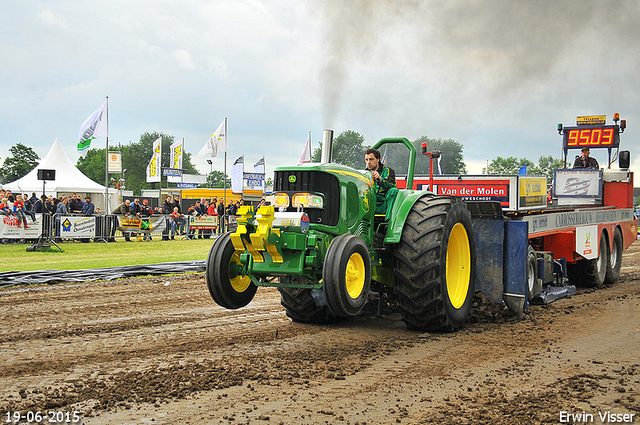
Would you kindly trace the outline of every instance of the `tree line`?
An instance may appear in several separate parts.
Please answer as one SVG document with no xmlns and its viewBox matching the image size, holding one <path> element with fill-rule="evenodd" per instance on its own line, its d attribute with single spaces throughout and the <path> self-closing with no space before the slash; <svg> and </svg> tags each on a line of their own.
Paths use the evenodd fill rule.
<svg viewBox="0 0 640 425">
<path fill-rule="evenodd" d="M 169 164 L 169 146 L 175 141 L 175 137 L 159 132 L 144 132 L 137 141 L 121 146 L 110 146 L 109 151 L 121 151 L 122 165 L 126 189 L 138 194 L 143 189 L 157 189 L 171 186 L 163 175 L 160 183 L 146 183 L 146 168 L 152 156 L 153 142 L 161 136 L 162 142 L 162 164 Z M 429 174 L 429 157 L 421 154 L 422 143 L 426 143 L 429 151 L 438 150 L 442 152 L 440 160 L 434 159 L 434 174 L 438 174 L 440 169 L 445 174 L 468 174 L 463 155 L 464 146 L 454 139 L 433 139 L 423 136 L 411 142 L 417 151 L 415 174 Z M 554 168 L 561 168 L 562 161 L 549 156 L 541 156 L 536 165 L 529 159 L 504 158 L 498 157 L 490 162 L 483 170 L 483 174 L 516 174 L 521 167 L 527 165 L 527 174 L 547 176 L 547 183 L 551 183 Z M 364 169 L 364 151 L 372 146 L 365 144 L 364 135 L 352 130 L 345 130 L 334 139 L 333 150 L 333 161 L 357 169 Z M 7 183 L 17 180 L 25 175 L 38 165 L 40 159 L 31 147 L 18 143 L 9 149 L 11 156 L 6 158 L 0 171 L 0 182 Z M 106 161 L 105 149 L 89 149 L 84 158 L 79 158 L 76 164 L 79 170 L 95 182 L 104 185 Z M 409 153 L 404 145 L 390 144 L 381 147 L 381 154 L 387 159 L 387 164 L 395 170 L 397 174 L 406 174 L 408 169 Z M 229 176 L 217 170 L 207 173 L 207 187 L 218 188 L 231 186 Z M 185 151 L 183 155 L 183 172 L 189 174 L 200 174 L 191 160 L 192 154 Z M 319 162 L 321 157 L 321 146 L 313 150 L 312 161 Z M 121 176 L 113 176 L 116 183 Z M 271 178 L 269 177 L 266 184 L 269 185 Z"/>
</svg>

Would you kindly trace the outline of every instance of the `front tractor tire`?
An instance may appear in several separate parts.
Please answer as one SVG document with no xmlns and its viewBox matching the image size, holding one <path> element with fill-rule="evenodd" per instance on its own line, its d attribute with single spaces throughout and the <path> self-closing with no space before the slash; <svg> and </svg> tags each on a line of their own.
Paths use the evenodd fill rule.
<svg viewBox="0 0 640 425">
<path fill-rule="evenodd" d="M 469 317 L 475 286 L 476 254 L 474 234 L 470 214 L 465 204 L 459 199 L 447 197 L 435 197 L 431 195 L 418 199 L 408 214 L 395 255 L 397 262 L 394 272 L 396 277 L 396 292 L 402 319 L 410 330 L 449 332 L 462 326 Z"/>
<path fill-rule="evenodd" d="M 371 261 L 367 246 L 361 238 L 352 234 L 342 234 L 333 239 L 328 248 L 323 267 L 323 291 L 329 309 L 339 317 L 350 317 L 359 314 L 366 303 L 369 294 L 371 275 Z"/>
<path fill-rule="evenodd" d="M 215 302 L 222 307 L 229 309 L 237 309 L 246 306 L 254 297 L 257 290 L 257 286 L 253 284 L 248 276 L 243 276 L 237 272 L 240 261 L 239 253 L 235 250 L 229 233 L 226 233 L 216 239 L 210 250 L 207 261 L 206 268 L 206 282 L 210 293 Z"/>
</svg>

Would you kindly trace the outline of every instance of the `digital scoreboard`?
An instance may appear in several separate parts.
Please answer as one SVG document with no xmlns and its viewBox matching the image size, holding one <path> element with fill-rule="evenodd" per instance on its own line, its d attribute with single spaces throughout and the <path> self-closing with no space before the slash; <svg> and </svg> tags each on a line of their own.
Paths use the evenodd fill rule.
<svg viewBox="0 0 640 425">
<path fill-rule="evenodd" d="M 592 148 L 617 148 L 619 145 L 619 131 L 620 127 L 617 125 L 583 125 L 576 127 L 565 127 L 563 130 L 563 149 L 572 149 L 585 147 Z"/>
</svg>

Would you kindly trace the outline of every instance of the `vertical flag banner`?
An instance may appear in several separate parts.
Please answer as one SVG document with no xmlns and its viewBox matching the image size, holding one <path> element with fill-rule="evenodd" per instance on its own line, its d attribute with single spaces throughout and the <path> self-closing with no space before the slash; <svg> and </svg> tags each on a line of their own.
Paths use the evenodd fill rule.
<svg viewBox="0 0 640 425">
<path fill-rule="evenodd" d="M 226 152 L 226 118 L 219 126 L 196 156 L 199 157 L 203 157 L 207 156 L 216 157 L 218 152 Z"/>
<path fill-rule="evenodd" d="M 264 192 L 265 188 L 265 180 L 266 182 L 265 175 L 265 158 L 264 156 L 254 164 L 254 173 L 257 174 L 261 174 L 262 176 L 261 180 L 261 184 L 258 186 L 253 187 L 254 190 L 260 190 Z"/>
<path fill-rule="evenodd" d="M 232 193 L 243 193 L 243 188 L 244 166 L 244 156 L 240 156 L 234 163 L 232 167 L 231 173 L 231 177 Z"/>
<path fill-rule="evenodd" d="M 440 157 L 438 159 L 438 174 L 440 175 L 444 174 L 442 172 L 441 166 L 441 163 L 442 155 L 440 155 Z"/>
<path fill-rule="evenodd" d="M 169 168 L 178 169 L 182 169 L 183 161 L 184 142 L 184 138 L 170 145 L 170 161 Z M 182 178 L 181 176 L 167 176 L 167 182 L 173 182 L 180 183 Z"/>
<path fill-rule="evenodd" d="M 257 161 L 254 165 L 254 173 L 258 173 L 263 174 L 265 173 L 265 159 L 263 156 L 261 159 Z"/>
<path fill-rule="evenodd" d="M 86 152 L 90 147 L 91 143 L 95 138 L 102 137 L 108 137 L 108 100 L 107 98 L 100 108 L 90 115 L 83 123 L 80 128 L 77 149 L 81 157 L 86 157 Z"/>
<path fill-rule="evenodd" d="M 153 155 L 147 167 L 146 172 L 146 182 L 161 182 L 161 150 L 162 140 L 160 136 L 153 144 Z"/>
<path fill-rule="evenodd" d="M 311 162 L 311 132 L 309 132 L 309 134 L 303 149 L 302 154 L 300 158 L 299 163 L 306 163 Z"/>
</svg>

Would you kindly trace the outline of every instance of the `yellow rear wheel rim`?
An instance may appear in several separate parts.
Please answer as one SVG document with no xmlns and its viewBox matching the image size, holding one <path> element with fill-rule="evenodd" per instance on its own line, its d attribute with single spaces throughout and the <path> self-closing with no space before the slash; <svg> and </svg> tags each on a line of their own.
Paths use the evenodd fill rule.
<svg viewBox="0 0 640 425">
<path fill-rule="evenodd" d="M 458 309 L 462 307 L 467 297 L 469 289 L 471 270 L 471 255 L 468 236 L 466 229 L 461 223 L 456 223 L 450 233 L 446 256 L 446 284 L 448 296 L 453 308 Z"/>
<path fill-rule="evenodd" d="M 365 264 L 362 256 L 358 253 L 353 253 L 348 260 L 345 272 L 346 291 L 351 299 L 356 299 L 361 295 L 365 285 Z"/>
<path fill-rule="evenodd" d="M 247 276 L 237 275 L 232 276 L 231 271 L 236 268 L 230 267 L 229 281 L 232 287 L 236 292 L 240 293 L 244 292 L 248 288 L 251 283 L 251 279 Z M 240 265 L 240 257 L 238 252 L 236 251 L 231 258 L 231 262 Z"/>
</svg>

